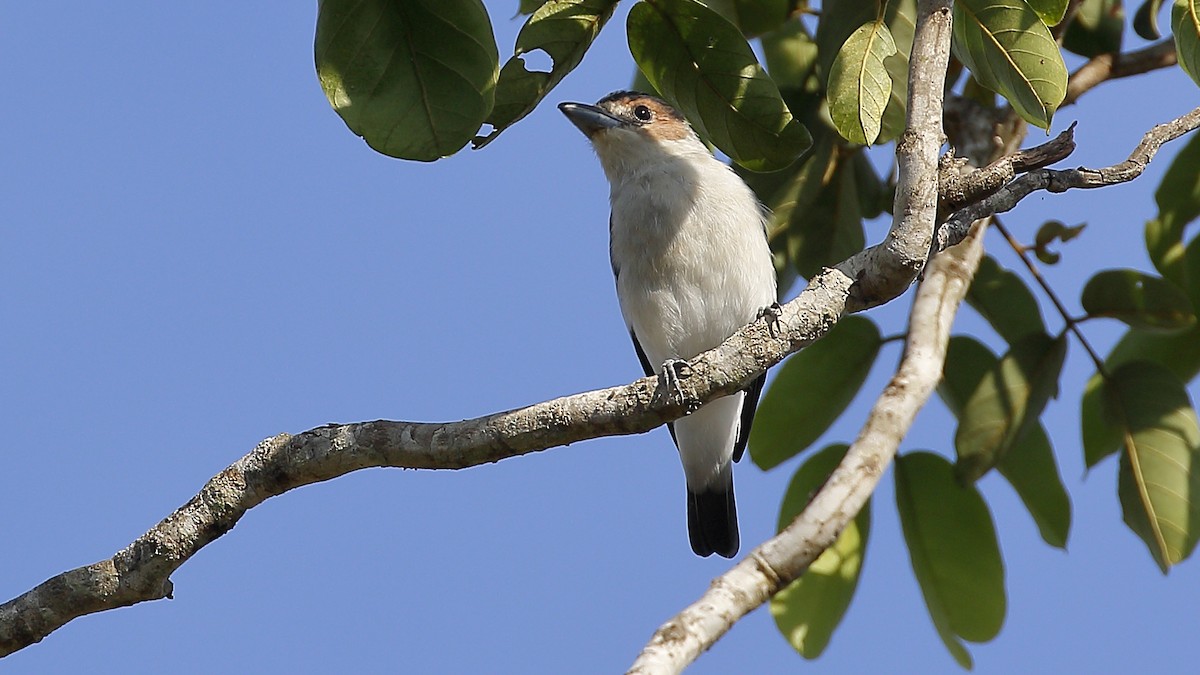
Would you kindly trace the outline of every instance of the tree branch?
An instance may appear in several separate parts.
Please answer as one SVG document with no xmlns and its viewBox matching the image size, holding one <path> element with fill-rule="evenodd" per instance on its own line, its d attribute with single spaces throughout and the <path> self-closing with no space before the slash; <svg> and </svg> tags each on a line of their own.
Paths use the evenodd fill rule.
<svg viewBox="0 0 1200 675">
<path fill-rule="evenodd" d="M 923 405 L 905 391 L 908 373 L 898 374 L 875 406 L 881 413 L 873 415 L 839 467 L 802 514 L 781 533 L 754 549 L 748 556 L 716 580 L 701 598 L 659 628 L 633 664 L 629 673 L 677 673 L 691 663 L 743 617 L 803 573 L 822 551 L 828 548 L 869 497 L 898 442 L 894 433 L 908 429 L 902 422 L 912 404 L 911 417 Z M 878 259 L 893 253 L 886 269 L 920 269 L 914 259 L 926 256 L 937 213 L 938 151 L 942 141 L 941 110 L 950 39 L 950 0 L 919 0 L 910 71 L 907 126 L 896 147 L 899 175 L 893 224 L 886 239 L 872 254 Z M 958 303 L 947 304 L 952 317 Z M 922 348 L 910 350 L 913 355 L 927 353 Z"/>
<path fill-rule="evenodd" d="M 1079 97 L 1105 81 L 1133 76 L 1154 70 L 1169 67 L 1177 63 L 1176 48 L 1172 37 L 1139 50 L 1122 54 L 1104 54 L 1094 57 L 1069 76 L 1066 95 L 1060 109 L 1076 102 Z"/>
<path fill-rule="evenodd" d="M 58 575 L 0 606 L 0 657 L 39 641 L 76 617 L 172 596 L 171 574 L 203 547 L 228 532 L 247 511 L 271 497 L 305 485 L 328 480 L 363 468 L 384 467 L 459 469 L 604 436 L 641 433 L 683 416 L 689 407 L 739 391 L 758 375 L 825 333 L 843 314 L 872 307 L 896 296 L 908 287 L 924 262 L 925 250 L 912 259 L 894 260 L 895 256 L 920 249 L 909 246 L 880 252 L 881 245 L 864 250 L 835 267 L 822 270 L 796 299 L 784 306 L 778 318 L 763 319 L 746 326 L 721 345 L 690 360 L 681 380 L 682 402 L 654 378 L 642 378 L 628 385 L 588 392 L 470 420 L 446 424 L 382 421 L 327 425 L 294 436 L 283 434 L 264 440 L 253 451 L 210 479 L 197 495 L 111 558 Z M 872 296 L 857 291 L 860 282 L 871 279 Z"/>
<path fill-rule="evenodd" d="M 1140 176 L 1162 145 L 1200 126 L 1200 107 L 1169 122 L 1157 125 L 1145 134 L 1127 160 L 1111 166 L 1095 169 L 1081 168 L 1065 170 L 1039 169 L 1018 177 L 985 199 L 960 209 L 950 216 L 938 231 L 937 240 L 938 251 L 957 244 L 965 237 L 973 221 L 1011 210 L 1023 199 L 1039 189 L 1057 193 L 1075 188 L 1090 189 L 1128 182 Z"/>
</svg>

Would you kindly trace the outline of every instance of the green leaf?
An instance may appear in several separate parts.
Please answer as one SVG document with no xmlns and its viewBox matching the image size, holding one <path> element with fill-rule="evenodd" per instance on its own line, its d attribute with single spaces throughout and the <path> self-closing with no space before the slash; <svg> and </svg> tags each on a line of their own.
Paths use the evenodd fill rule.
<svg viewBox="0 0 1200 675">
<path fill-rule="evenodd" d="M 1053 37 L 1036 12 L 1023 0 L 957 0 L 953 6 L 953 32 L 952 47 L 955 55 L 971 72 L 980 84 L 1004 96 L 1025 120 L 1043 129 L 1048 129 L 1055 111 L 1065 97 L 1067 74 L 1060 51 Z"/>
<path fill-rule="evenodd" d="M 822 4 L 820 19 L 817 26 L 815 37 L 819 52 L 818 62 L 822 83 L 828 83 L 832 69 L 832 64 L 850 35 L 865 24 L 877 21 L 881 14 L 881 8 L 877 2 L 831 2 Z"/>
<path fill-rule="evenodd" d="M 739 27 L 746 36 L 752 37 L 766 34 L 776 29 L 787 20 L 789 13 L 789 0 L 706 0 L 706 4 L 715 9 L 722 4 L 729 4 L 730 14 L 717 10 L 724 16 L 730 19 L 731 23 Z"/>
<path fill-rule="evenodd" d="M 840 161 L 830 183 L 820 192 L 809 210 L 802 214 L 805 221 L 797 228 L 794 209 L 788 236 L 788 254 L 798 272 L 806 278 L 811 278 L 821 269 L 835 264 L 862 250 L 865 245 L 865 238 L 862 224 L 861 201 L 858 195 L 854 169 L 851 163 Z"/>
<path fill-rule="evenodd" d="M 1046 264 L 1055 264 L 1062 258 L 1058 253 L 1049 250 L 1048 246 L 1056 240 L 1066 243 L 1080 234 L 1086 226 L 1085 224 L 1069 227 L 1057 220 L 1051 220 L 1043 224 L 1039 229 L 1035 237 L 1035 254 L 1040 261 Z"/>
<path fill-rule="evenodd" d="M 1065 548 L 1071 520 L 1071 507 L 1068 495 L 1060 477 L 1049 440 L 1042 425 L 1037 422 L 1001 456 L 996 468 L 1013 487 L 1033 518 L 1043 539 L 1052 546 Z M 952 336 L 949 341 L 942 382 L 938 388 L 938 393 L 954 415 L 961 419 L 961 412 L 986 375 L 997 367 L 998 359 L 985 345 L 968 336 Z"/>
<path fill-rule="evenodd" d="M 882 127 L 882 117 L 889 100 L 892 86 L 891 77 L 883 61 L 896 53 L 897 48 L 888 28 L 882 21 L 865 23 L 851 34 L 832 63 L 828 91 L 830 103 L 830 114 L 836 128 L 843 137 L 854 143 L 870 146 L 878 137 Z"/>
<path fill-rule="evenodd" d="M 854 172 L 855 186 L 859 201 L 860 216 L 865 219 L 875 218 L 885 211 L 891 209 L 894 193 L 885 185 L 876 172 L 864 150 L 860 149 L 853 153 L 850 170 Z"/>
<path fill-rule="evenodd" d="M 1121 338 L 1105 361 L 1106 365 L 1110 370 L 1134 361 L 1151 361 L 1165 368 L 1182 381 L 1191 381 L 1200 371 L 1200 327 L 1195 327 L 1190 330 L 1178 333 L 1153 333 L 1131 329 Z M 1081 419 L 1085 464 L 1090 468 L 1120 448 L 1121 436 L 1107 423 L 1102 404 L 1103 383 L 1099 375 L 1094 375 L 1087 383 L 1081 404 Z"/>
<path fill-rule="evenodd" d="M 1115 370 L 1106 384 L 1104 400 L 1107 419 L 1121 434 L 1125 448 L 1118 475 L 1118 491 L 1126 524 L 1141 537 L 1164 573 L 1190 555 L 1200 537 L 1200 432 L 1195 411 L 1182 383 L 1173 373 L 1151 362 L 1130 362 Z"/>
<path fill-rule="evenodd" d="M 1014 273 L 1003 268 L 989 256 L 985 256 L 981 261 L 967 296 L 967 302 L 1009 343 L 1031 333 L 1045 333 L 1046 329 L 1036 300 L 1022 280 Z"/>
<path fill-rule="evenodd" d="M 1179 65 L 1196 83 L 1200 85 L 1200 0 L 1175 0 L 1172 10 L 1172 26 Z"/>
<path fill-rule="evenodd" d="M 1155 193 L 1155 198 L 1159 211 L 1158 216 L 1146 224 L 1146 238 L 1147 250 L 1156 267 L 1164 276 L 1182 284 L 1182 276 L 1177 267 L 1181 260 L 1184 248 L 1183 235 L 1186 226 L 1200 216 L 1200 134 L 1193 134 L 1173 159 Z"/>
<path fill-rule="evenodd" d="M 835 543 L 818 557 L 803 575 L 774 596 L 770 604 L 770 610 L 779 630 L 798 652 L 807 659 L 815 659 L 822 653 L 847 610 L 856 590 L 865 555 L 870 526 L 870 501 L 863 508 L 841 533 Z M 779 531 L 784 530 L 807 505 L 812 497 L 844 457 L 847 447 L 844 443 L 826 447 L 808 459 L 795 473 L 784 496 L 779 519 Z"/>
<path fill-rule="evenodd" d="M 878 330 L 871 320 L 854 316 L 843 318 L 822 338 L 786 360 L 767 389 L 757 411 L 749 442 L 751 456 L 756 465 L 765 470 L 774 467 L 799 453 L 817 440 L 840 415 L 857 393 L 866 377 L 882 343 Z"/>
<path fill-rule="evenodd" d="M 323 0 L 319 5 L 314 49 L 317 74 L 327 98 L 349 128 L 380 153 L 404 159 L 431 161 L 457 152 L 471 139 L 492 110 L 499 58 L 487 12 L 480 0 Z"/>
<path fill-rule="evenodd" d="M 1087 224 L 1082 224 L 1075 226 L 1067 226 L 1060 221 L 1053 220 L 1045 222 L 1040 228 L 1035 238 L 1036 246 L 1043 247 L 1056 240 L 1066 243 L 1078 236 L 1085 228 Z"/>
<path fill-rule="evenodd" d="M 958 638 L 974 642 L 992 640 L 1002 627 L 1006 609 L 1003 565 L 991 516 L 981 496 L 973 487 L 964 487 L 955 482 L 951 465 L 939 456 L 924 451 L 898 456 L 895 469 L 896 497 L 902 528 L 915 574 L 937 632 L 960 665 L 970 669 L 972 660 Z"/>
<path fill-rule="evenodd" d="M 1115 318 L 1135 328 L 1150 331 L 1175 331 L 1185 329 L 1195 324 L 1196 320 L 1192 304 L 1185 292 L 1167 280 L 1129 269 L 1114 269 L 1100 271 L 1088 281 L 1082 292 L 1081 304 L 1089 316 Z"/>
<path fill-rule="evenodd" d="M 761 201 L 770 208 L 767 227 L 770 238 L 774 241 L 790 230 L 797 229 L 807 222 L 806 216 L 819 195 L 832 178 L 840 161 L 831 138 L 826 136 L 818 140 L 811 151 L 801 159 L 790 177 L 784 172 L 769 174 L 757 174 L 743 171 L 739 172 L 756 193 Z M 784 178 L 783 183 L 778 182 L 776 178 Z"/>
<path fill-rule="evenodd" d="M 973 482 L 993 467 L 1021 437 L 1035 425 L 1048 401 L 1057 394 L 1058 382 L 1067 348 L 1065 335 L 1056 339 L 1044 334 L 1035 333 L 1028 335 L 1013 343 L 1010 352 L 1003 357 L 984 375 L 962 409 L 955 439 L 958 461 L 955 468 L 957 477 L 965 482 Z"/>
<path fill-rule="evenodd" d="M 1124 28 L 1125 14 L 1122 0 L 1082 0 L 1074 17 L 1063 36 L 1063 47 L 1072 52 L 1089 58 L 1103 54 L 1120 53 Z"/>
<path fill-rule="evenodd" d="M 1133 26 L 1135 32 L 1145 40 L 1156 40 L 1162 37 L 1161 31 L 1158 24 L 1158 16 L 1163 0 L 1146 0 L 1134 15 Z"/>
<path fill-rule="evenodd" d="M 823 102 L 822 86 L 817 74 L 817 46 L 800 20 L 791 20 L 779 29 L 765 34 L 761 40 L 766 67 L 770 75 L 779 87 L 781 95 L 794 116 L 800 121 L 813 128 L 813 124 L 819 123 L 817 114 Z"/>
<path fill-rule="evenodd" d="M 1070 0 L 1027 0 L 1028 5 L 1033 9 L 1046 25 L 1051 26 L 1058 24 L 1062 19 L 1065 13 Z"/>
<path fill-rule="evenodd" d="M 530 113 L 559 82 L 578 65 L 600 31 L 612 14 L 617 4 L 617 0 L 551 0 L 541 5 L 526 22 L 518 35 L 513 55 L 502 68 L 496 87 L 494 108 L 485 122 L 493 127 L 488 135 L 475 137 L 473 145 L 475 149 L 484 147 L 510 126 Z M 553 64 L 549 72 L 529 71 L 522 56 L 539 50 L 545 52 L 551 59 Z"/>
<path fill-rule="evenodd" d="M 1058 469 L 1048 435 L 1042 423 L 1036 423 L 1002 456 L 996 466 L 997 470 L 1013 487 L 1033 518 L 1043 540 L 1051 546 L 1065 549 L 1071 523 L 1071 503 Z"/>
<path fill-rule="evenodd" d="M 549 0 L 519 0 L 518 15 L 530 15 L 547 2 Z"/>
<path fill-rule="evenodd" d="M 957 335 L 949 339 L 946 356 L 943 367 L 943 377 L 936 390 L 940 397 L 954 416 L 961 419 L 962 412 L 987 373 L 995 369 L 998 359 L 987 346 L 972 337 Z"/>
<path fill-rule="evenodd" d="M 698 132 L 736 162 L 754 171 L 770 171 L 785 168 L 811 145 L 811 138 L 805 128 L 793 119 L 773 82 L 759 64 L 753 52 L 738 30 L 712 10 L 691 0 L 643 0 L 632 7 L 628 16 L 627 31 L 631 53 L 648 80 L 692 122 Z"/>
</svg>

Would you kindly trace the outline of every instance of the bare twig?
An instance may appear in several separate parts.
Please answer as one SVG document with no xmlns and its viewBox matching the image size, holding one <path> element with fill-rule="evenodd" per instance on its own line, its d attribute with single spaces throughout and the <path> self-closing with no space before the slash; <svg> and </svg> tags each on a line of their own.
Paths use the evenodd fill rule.
<svg viewBox="0 0 1200 675">
<path fill-rule="evenodd" d="M 1091 189 L 1127 182 L 1140 176 L 1162 145 L 1200 126 L 1200 107 L 1186 114 L 1169 122 L 1157 125 L 1145 134 L 1127 160 L 1111 166 L 1095 169 L 1082 168 L 1063 170 L 1039 169 L 1020 176 L 984 200 L 960 209 L 949 217 L 939 230 L 937 241 L 939 251 L 962 240 L 973 221 L 1011 210 L 1023 199 L 1035 191 L 1065 192 L 1070 189 Z"/>
<path fill-rule="evenodd" d="M 1071 317 L 1064 304 L 1030 258 L 1027 248 L 1022 246 L 999 219 L 993 218 L 993 224 L 1013 250 L 1019 256 L 1026 268 L 1049 298 L 1064 321 L 1067 329 L 1071 331 L 1082 345 L 1099 372 L 1107 378 L 1107 373 L 1104 363 L 1080 329 L 1076 320 Z"/>
<path fill-rule="evenodd" d="M 1139 50 L 1122 54 L 1105 54 L 1094 57 L 1069 76 L 1066 97 L 1059 108 L 1073 104 L 1086 92 L 1106 81 L 1133 76 L 1154 70 L 1169 67 L 1178 63 L 1174 40 L 1169 38 Z"/>
<path fill-rule="evenodd" d="M 965 161 L 948 154 L 942 157 L 940 169 L 939 188 L 942 212 L 951 212 L 966 205 L 976 202 L 994 193 L 1010 181 L 1017 174 L 1048 166 L 1069 156 L 1075 150 L 1074 133 L 1075 124 L 1073 124 L 1055 138 L 1044 144 L 1001 157 L 984 168 L 972 171 L 964 175 L 960 171 Z"/>
<path fill-rule="evenodd" d="M 631 673 L 677 673 L 695 660 L 739 620 L 804 572 L 814 559 L 830 545 L 867 500 L 896 445 L 888 440 L 894 428 L 887 422 L 905 415 L 898 407 L 910 405 L 910 399 L 897 390 L 905 385 L 894 380 L 888 391 L 877 404 L 890 410 L 870 419 L 882 425 L 881 434 L 865 429 L 838 469 L 807 508 L 788 528 L 756 549 L 713 583 L 701 598 L 658 629 L 630 669 Z M 942 136 L 941 121 L 943 86 L 949 52 L 950 28 L 950 0 L 920 0 L 918 8 L 909 85 L 909 117 L 905 132 L 896 146 L 900 173 L 893 224 L 886 241 L 873 253 L 877 261 L 891 254 L 892 259 L 880 263 L 887 269 L 919 270 L 916 258 L 924 259 L 936 219 L 938 154 Z M 870 286 L 864 293 L 869 298 L 880 294 Z"/>
</svg>

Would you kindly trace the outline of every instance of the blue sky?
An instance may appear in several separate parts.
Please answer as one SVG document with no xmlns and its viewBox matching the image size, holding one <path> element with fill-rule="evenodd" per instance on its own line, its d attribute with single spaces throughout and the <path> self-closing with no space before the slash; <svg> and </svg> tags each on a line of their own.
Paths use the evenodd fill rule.
<svg viewBox="0 0 1200 675">
<path fill-rule="evenodd" d="M 621 8 L 581 67 L 538 110 L 487 148 L 426 165 L 376 155 L 350 133 L 322 97 L 311 62 L 315 4 L 137 3 L 7 3 L 0 8 L 8 91 L 0 116 L 6 151 L 0 165 L 0 410 L 7 446 L 0 458 L 0 599 L 6 600 L 63 570 L 109 557 L 190 497 L 213 475 L 268 436 L 336 421 L 461 419 L 634 379 L 641 372 L 618 314 L 607 257 L 607 186 L 586 141 L 550 104 L 565 100 L 591 101 L 630 82 Z M 175 598 L 85 617 L 3 661 L 5 673 L 384 672 L 607 673 L 623 671 L 659 624 L 698 596 L 729 563 L 693 557 L 686 542 L 682 474 L 665 430 L 646 435 L 598 440 L 460 472 L 364 471 L 267 501 L 174 574 Z M 1200 568 L 1190 560 L 1164 578 L 1120 517 L 1113 460 L 1084 475 L 1077 419 L 1078 395 L 1092 367 L 1073 343 L 1061 395 L 1045 416 L 1076 513 L 1068 554 L 1046 547 L 1009 487 L 993 475 L 980 482 L 997 522 L 1008 574 L 1009 613 L 998 639 L 972 648 L 977 672 L 1129 672 L 1153 662 L 1156 672 L 1187 672 L 1199 624 Z M 866 566 L 857 599 L 818 667 L 830 672 L 958 673 L 926 615 L 900 535 L 889 471 L 877 496 Z M 1075 309 L 1082 284 L 1098 267 L 1149 267 L 1141 227 L 1153 211 L 1152 192 L 1178 143 L 1132 185 L 1081 194 L 1035 195 L 1005 221 L 1027 239 L 1047 217 L 1090 226 L 1046 275 Z M 1057 115 L 1054 133 L 1077 119 L 1079 149 L 1066 166 L 1120 162 L 1147 128 L 1200 104 L 1196 88 L 1181 72 L 1106 85 Z M 779 636 L 765 608 L 745 619 L 694 666 L 695 673 L 784 672 L 808 667 Z M 744 549 L 770 535 L 794 461 L 767 474 L 745 461 L 736 472 Z M 902 450 L 952 450 L 953 420 L 937 402 L 924 411 Z M 893 345 L 880 360 L 863 394 L 825 440 L 850 440 L 899 352 Z M 519 29 L 514 2 L 489 2 L 503 58 Z M 901 331 L 911 294 L 868 314 L 888 334 Z M 1087 334 L 1106 349 L 1120 328 L 1090 321 Z M 1001 344 L 966 308 L 959 329 Z M 996 236 L 989 245 L 1006 267 L 1018 264 Z M 878 241 L 886 225 L 873 224 L 867 240 Z"/>
</svg>

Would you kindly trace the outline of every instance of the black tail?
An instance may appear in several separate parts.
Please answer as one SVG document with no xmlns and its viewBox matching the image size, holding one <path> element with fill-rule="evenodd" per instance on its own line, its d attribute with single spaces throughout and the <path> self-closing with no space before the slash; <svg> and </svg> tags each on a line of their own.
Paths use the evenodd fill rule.
<svg viewBox="0 0 1200 675">
<path fill-rule="evenodd" d="M 706 557 L 714 553 L 727 558 L 732 558 L 738 551 L 740 545 L 733 484 L 731 479 L 727 485 L 715 488 L 710 487 L 700 492 L 694 492 L 689 489 L 687 511 L 689 538 L 693 550 L 698 556 Z"/>
</svg>

